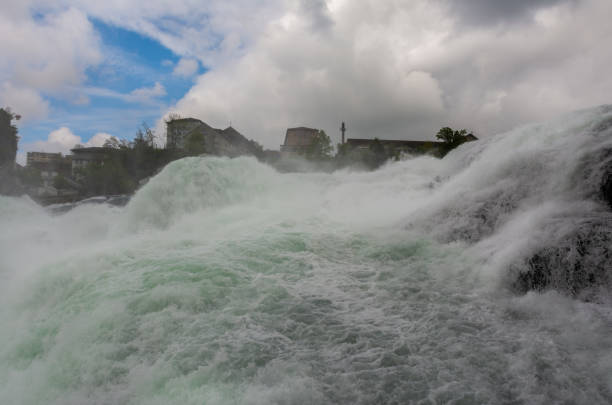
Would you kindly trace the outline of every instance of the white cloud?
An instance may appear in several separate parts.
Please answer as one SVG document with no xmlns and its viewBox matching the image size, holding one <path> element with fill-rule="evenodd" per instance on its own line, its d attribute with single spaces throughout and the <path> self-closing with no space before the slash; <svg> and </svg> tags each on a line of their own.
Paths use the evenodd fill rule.
<svg viewBox="0 0 612 405">
<path fill-rule="evenodd" d="M 197 72 L 199 68 L 199 64 L 197 60 L 188 58 L 181 58 L 173 70 L 173 74 L 178 76 L 187 77 L 191 77 Z"/>
<path fill-rule="evenodd" d="M 102 56 L 99 50 L 99 39 L 85 13 L 74 8 L 67 8 L 47 13 L 41 18 L 33 18 L 27 1 L 19 6 L 15 5 L 6 12 L 0 13 L 0 46 L 2 53 L 0 60 L 0 81 L 3 89 L 2 102 L 22 112 L 25 120 L 44 117 L 48 112 L 48 102 L 43 98 L 48 94 L 61 94 L 67 86 L 79 85 L 85 78 L 85 70 L 101 61 Z"/>
<path fill-rule="evenodd" d="M 97 133 L 92 137 L 85 143 L 85 146 L 90 147 L 99 147 L 103 146 L 106 141 L 112 137 L 113 136 L 107 133 L 99 132 L 101 133 Z"/>
<path fill-rule="evenodd" d="M 612 39 L 612 27 L 606 19 L 612 12 L 612 2 L 585 0 L 580 2 L 540 1 L 538 7 L 525 5 L 524 10 L 508 9 L 508 18 L 502 19 L 503 9 L 494 12 L 504 24 L 466 26 L 460 16 L 449 13 L 447 2 L 363 0 L 359 2 L 331 1 L 289 2 L 281 16 L 270 21 L 263 32 L 242 55 L 214 67 L 199 78 L 191 90 L 171 109 L 185 115 L 197 116 L 214 126 L 224 126 L 231 120 L 238 129 L 269 147 L 278 147 L 286 126 L 307 125 L 323 128 L 337 140 L 340 121 L 347 121 L 350 137 L 377 137 L 431 139 L 441 126 L 465 127 L 482 134 L 497 132 L 528 121 L 545 119 L 571 110 L 611 101 L 612 78 L 608 73 L 612 57 L 605 49 Z"/>
<path fill-rule="evenodd" d="M 231 121 L 248 136 L 255 138 L 266 146 L 277 148 L 287 127 L 297 125 L 308 125 L 324 129 L 337 141 L 341 121 L 347 121 L 350 137 L 419 137 L 435 128 L 431 123 L 444 113 L 443 93 L 438 79 L 429 72 L 411 63 L 407 51 L 428 39 L 420 29 L 429 22 L 444 23 L 436 9 L 408 10 L 394 10 L 377 2 L 336 4 L 333 10 L 323 2 L 317 2 L 318 9 L 309 8 L 305 14 L 302 4 L 297 4 L 277 20 L 271 22 L 259 41 L 239 60 L 208 72 L 199 78 L 196 84 L 175 108 L 184 115 L 195 115 L 215 126 L 222 126 Z"/>
<path fill-rule="evenodd" d="M 84 142 L 80 136 L 76 135 L 67 127 L 63 126 L 49 133 L 46 140 L 20 144 L 17 158 L 17 162 L 22 165 L 25 165 L 26 161 L 27 152 L 34 152 L 61 153 L 65 155 L 70 154 L 70 150 L 74 148 L 78 144 L 88 147 L 96 147 L 103 146 L 104 142 L 113 135 L 101 132 L 92 136 L 88 141 Z"/>
<path fill-rule="evenodd" d="M 154 98 L 157 98 L 165 95 L 166 91 L 164 87 L 161 83 L 157 82 L 151 87 L 145 87 L 133 90 L 128 97 L 129 100 L 135 100 L 146 103 L 153 101 Z"/>
<path fill-rule="evenodd" d="M 81 143 L 81 138 L 73 133 L 68 127 L 62 127 L 57 130 L 53 131 L 48 135 L 48 139 L 46 143 L 45 147 L 53 149 L 55 148 L 59 151 L 68 150 L 72 148 L 77 144 Z"/>
<path fill-rule="evenodd" d="M 98 41 L 87 15 L 156 39 L 182 58 L 176 68 L 176 74 L 195 72 L 192 61 L 200 61 L 208 71 L 196 79 L 194 86 L 172 109 L 182 114 L 196 116 L 215 126 L 226 126 L 231 120 L 235 127 L 269 147 L 278 147 L 286 126 L 309 125 L 322 128 L 337 139 L 340 121 L 347 121 L 349 137 L 382 137 L 430 139 L 441 126 L 465 127 L 484 134 L 594 104 L 610 102 L 612 54 L 606 50 L 612 39 L 612 2 L 599 0 L 549 0 L 506 2 L 477 1 L 483 5 L 465 5 L 447 0 L 358 0 L 291 0 L 237 1 L 155 0 L 144 2 L 73 0 L 36 0 L 22 7 L 12 4 L 0 19 L 0 42 L 10 56 L 0 60 L 0 83 L 34 92 L 33 116 L 45 114 L 43 93 L 57 91 L 67 84 L 81 83 L 86 67 L 99 61 Z M 166 93 L 161 82 L 152 87 L 139 89 L 127 95 L 106 91 L 107 96 L 147 103 Z M 41 6 L 49 16 L 35 22 L 29 13 Z M 61 43 L 57 59 L 52 44 Z M 17 33 L 27 40 L 15 40 Z"/>
<path fill-rule="evenodd" d="M 204 2 L 197 0 L 150 0 L 146 2 L 113 0 L 105 1 L 81 0 L 57 0 L 53 2 L 46 0 L 31 0 L 34 5 L 46 10 L 61 10 L 71 6 L 107 23 L 128 29 L 153 38 L 178 55 L 201 60 L 207 66 L 213 66 L 248 47 L 253 39 L 257 38 L 270 20 L 283 13 L 284 5 L 295 0 L 262 0 L 258 1 L 246 0 L 208 0 Z M 231 41 L 225 40 L 232 37 Z"/>
<path fill-rule="evenodd" d="M 108 98 L 120 100 L 131 103 L 138 103 L 149 104 L 154 103 L 156 98 L 163 97 L 166 93 L 165 87 L 161 83 L 157 82 L 151 87 L 144 87 L 136 89 L 127 94 L 100 87 L 83 87 L 78 91 L 82 92 L 84 97 L 91 96 Z"/>
<path fill-rule="evenodd" d="M 21 115 L 24 122 L 33 121 L 47 116 L 49 109 L 49 103 L 41 97 L 40 93 L 31 88 L 25 87 L 17 87 L 10 82 L 6 81 L 0 87 L 0 106 L 8 106 L 16 113 Z"/>
</svg>

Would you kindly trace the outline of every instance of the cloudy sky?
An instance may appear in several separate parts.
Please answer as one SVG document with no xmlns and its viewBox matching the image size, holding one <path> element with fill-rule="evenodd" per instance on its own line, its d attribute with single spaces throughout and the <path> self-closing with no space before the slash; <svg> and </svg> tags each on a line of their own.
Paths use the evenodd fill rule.
<svg viewBox="0 0 612 405">
<path fill-rule="evenodd" d="M 0 106 L 9 106 L 23 117 L 19 123 L 21 161 L 26 150 L 66 151 L 76 143 L 98 145 L 111 135 L 130 140 L 143 120 L 162 131 L 163 117 L 172 112 L 199 118 L 216 127 L 232 126 L 269 148 L 278 148 L 287 127 L 303 125 L 324 129 L 337 143 L 341 121 L 346 121 L 349 136 L 406 139 L 432 139 L 440 126 L 465 127 L 482 136 L 585 107 L 612 102 L 611 0 L 133 0 L 4 0 L 0 13 Z"/>
</svg>

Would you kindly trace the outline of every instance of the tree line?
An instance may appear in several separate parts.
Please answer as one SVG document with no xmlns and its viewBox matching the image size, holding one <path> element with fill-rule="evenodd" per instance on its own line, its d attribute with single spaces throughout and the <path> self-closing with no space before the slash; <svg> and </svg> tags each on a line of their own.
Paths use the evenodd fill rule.
<svg viewBox="0 0 612 405">
<path fill-rule="evenodd" d="M 188 138 L 184 149 L 168 148 L 160 148 L 156 143 L 156 133 L 144 122 L 132 141 L 111 137 L 104 144 L 104 159 L 90 164 L 76 171 L 74 178 L 67 178 L 61 175 L 54 178 L 54 186 L 58 189 L 77 188 L 82 197 L 97 195 L 129 194 L 135 191 L 144 180 L 154 175 L 169 162 L 184 157 L 210 153 L 201 134 L 195 132 Z M 369 169 L 375 169 L 390 159 L 399 159 L 398 151 L 387 147 L 376 137 L 367 148 L 350 148 L 348 144 L 338 144 L 335 155 L 330 138 L 323 130 L 319 130 L 302 153 L 303 158 L 327 168 L 334 169 L 357 164 Z M 17 190 L 19 185 L 34 186 L 40 185 L 41 181 L 40 173 L 31 167 L 15 171 L 15 160 L 19 138 L 17 128 L 12 121 L 20 118 L 8 108 L 0 108 L 0 194 L 11 194 L 7 190 Z M 434 137 L 442 142 L 433 150 L 423 150 L 422 153 L 430 153 L 441 158 L 453 149 L 474 136 L 466 130 L 454 130 L 449 127 L 442 127 Z M 274 165 L 275 158 L 270 159 L 270 155 L 278 152 L 265 151 L 257 142 L 250 140 L 252 150 L 257 158 Z"/>
<path fill-rule="evenodd" d="M 389 160 L 396 160 L 400 159 L 401 151 L 397 149 L 385 147 L 384 143 L 376 137 L 367 148 L 353 148 L 348 144 L 338 144 L 336 153 L 334 156 L 331 140 L 324 131 L 318 131 L 313 140 L 312 144 L 306 148 L 303 157 L 309 160 L 321 163 L 331 163 L 330 167 L 334 169 L 358 164 L 368 169 L 376 169 Z M 468 141 L 476 138 L 472 133 L 465 129 L 455 130 L 449 127 L 444 127 L 439 130 L 435 136 L 441 143 L 434 145 L 428 149 L 423 145 L 419 153 L 432 155 L 441 158 L 460 145 Z"/>
</svg>

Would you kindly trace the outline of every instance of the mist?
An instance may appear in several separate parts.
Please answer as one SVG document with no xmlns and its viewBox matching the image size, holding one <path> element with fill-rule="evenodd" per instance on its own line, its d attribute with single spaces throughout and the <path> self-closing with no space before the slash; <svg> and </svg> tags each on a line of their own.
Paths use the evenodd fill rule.
<svg viewBox="0 0 612 405">
<path fill-rule="evenodd" d="M 125 207 L 85 204 L 57 215 L 26 198 L 0 197 L 0 397 L 3 403 L 40 404 L 115 404 L 414 403 L 463 401 L 467 403 L 609 403 L 611 399 L 610 287 L 610 210 L 601 191 L 601 180 L 610 165 L 612 106 L 600 106 L 464 144 L 441 159 L 423 155 L 389 163 L 374 171 L 355 170 L 280 172 L 252 158 L 190 157 L 172 162 L 142 187 Z"/>
</svg>

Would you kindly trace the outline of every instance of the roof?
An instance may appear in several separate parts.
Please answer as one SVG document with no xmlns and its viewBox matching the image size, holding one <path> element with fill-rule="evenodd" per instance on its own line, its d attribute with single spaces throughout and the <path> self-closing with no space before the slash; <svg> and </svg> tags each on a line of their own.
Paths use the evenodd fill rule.
<svg viewBox="0 0 612 405">
<path fill-rule="evenodd" d="M 214 133 L 218 134 L 218 130 L 201 121 L 202 120 L 193 119 L 191 120 L 196 121 L 200 123 L 196 126 L 190 129 L 185 133 L 184 137 L 187 138 L 193 134 L 197 132 L 206 133 L 204 134 Z"/>
<path fill-rule="evenodd" d="M 37 152 L 27 152 L 27 159 L 32 161 L 37 160 L 60 160 L 63 158 L 61 153 Z"/>
<path fill-rule="evenodd" d="M 83 147 L 79 148 L 75 148 L 71 149 L 72 154 L 85 153 L 107 153 L 114 150 L 113 148 L 103 147 Z"/>
<path fill-rule="evenodd" d="M 293 128 L 287 128 L 284 146 L 308 146 L 312 144 L 314 139 L 318 132 L 318 130 L 316 129 L 304 127 L 297 127 Z"/>
<path fill-rule="evenodd" d="M 194 118 L 176 118 L 178 119 L 173 119 L 166 122 L 167 123 L 171 123 L 183 121 L 201 121 L 201 120 Z"/>
<path fill-rule="evenodd" d="M 432 146 L 442 144 L 442 142 L 428 141 L 399 140 L 391 140 L 379 139 L 377 140 L 382 144 L 394 147 L 409 147 Z M 376 141 L 377 139 L 366 139 L 352 138 L 348 138 L 346 143 L 355 146 L 368 146 Z"/>
<path fill-rule="evenodd" d="M 221 130 L 222 129 L 218 129 L 217 131 L 229 135 L 234 136 L 238 135 L 243 136 L 237 130 L 230 126 L 226 128 Z"/>
<path fill-rule="evenodd" d="M 230 126 L 226 128 L 221 130 L 217 130 L 217 132 L 221 133 L 225 138 L 226 139 L 232 143 L 249 143 L 249 140 L 237 130 Z"/>
</svg>

